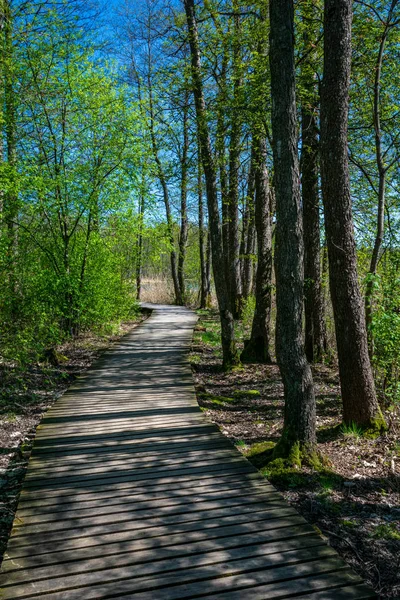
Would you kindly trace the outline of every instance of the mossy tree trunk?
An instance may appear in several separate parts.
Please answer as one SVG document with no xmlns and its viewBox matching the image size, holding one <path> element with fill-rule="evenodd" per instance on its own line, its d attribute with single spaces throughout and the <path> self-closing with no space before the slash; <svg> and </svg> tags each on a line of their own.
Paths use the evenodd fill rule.
<svg viewBox="0 0 400 600">
<path fill-rule="evenodd" d="M 270 0 L 270 55 L 273 150 L 275 177 L 276 209 L 276 232 L 275 261 L 277 317 L 276 328 L 276 352 L 284 386 L 285 403 L 283 432 L 274 455 L 287 457 L 297 463 L 299 457 L 307 458 L 316 451 L 316 419 L 314 389 L 311 371 L 305 356 L 302 331 L 303 287 L 303 240 L 297 145 L 297 124 L 295 86 L 294 40 L 294 9 L 292 0 Z M 293 449 L 296 455 L 293 460 Z"/>
</svg>

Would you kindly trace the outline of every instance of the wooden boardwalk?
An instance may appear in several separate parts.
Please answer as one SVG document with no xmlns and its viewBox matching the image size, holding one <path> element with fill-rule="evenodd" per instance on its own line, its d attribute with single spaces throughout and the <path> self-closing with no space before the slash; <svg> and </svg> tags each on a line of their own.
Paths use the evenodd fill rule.
<svg viewBox="0 0 400 600">
<path fill-rule="evenodd" d="M 218 600 L 258 600 L 296 597 L 317 600 L 365 599 L 376 597 L 316 533 L 253 468 L 202 414 L 196 402 L 191 373 L 185 355 L 196 317 L 190 310 L 173 307 L 157 307 L 149 319 L 125 338 L 63 396 L 46 415 L 39 428 L 2 570 L 1 588 L 4 599 L 35 598 L 47 600 L 81 600 L 115 598 L 138 600 L 168 600 L 196 598 L 214 598 Z"/>
</svg>

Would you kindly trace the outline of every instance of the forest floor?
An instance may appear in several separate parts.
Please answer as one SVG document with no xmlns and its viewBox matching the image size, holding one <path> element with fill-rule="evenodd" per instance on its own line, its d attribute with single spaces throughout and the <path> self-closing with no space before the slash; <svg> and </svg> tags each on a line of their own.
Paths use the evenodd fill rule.
<svg viewBox="0 0 400 600">
<path fill-rule="evenodd" d="M 253 464 L 262 471 L 283 494 L 289 503 L 296 508 L 364 579 L 372 585 L 381 598 L 400 598 L 400 406 L 385 415 L 390 428 L 386 434 L 375 439 L 365 439 L 355 427 L 341 428 L 341 403 L 337 368 L 334 364 L 313 366 L 316 391 L 318 438 L 319 449 L 328 460 L 330 466 L 320 472 L 308 468 L 273 472 L 263 465 L 263 452 L 279 439 L 283 423 L 283 387 L 277 365 L 246 365 L 227 374 L 221 370 L 221 350 L 219 342 L 219 322 L 215 312 L 198 311 L 200 318 L 195 331 L 190 358 L 195 380 L 198 401 L 203 411 Z M 238 340 L 247 333 L 242 326 Z"/>
<path fill-rule="evenodd" d="M 91 332 L 84 333 L 51 350 L 45 361 L 23 367 L 0 360 L 0 565 L 5 550 L 13 521 L 19 494 L 25 474 L 30 452 L 36 429 L 43 415 L 77 378 L 86 371 L 101 354 L 119 341 L 121 337 L 130 331 L 147 317 L 149 313 L 143 312 L 134 320 L 126 322 L 121 325 L 117 334 L 109 335 L 102 335 Z"/>
</svg>

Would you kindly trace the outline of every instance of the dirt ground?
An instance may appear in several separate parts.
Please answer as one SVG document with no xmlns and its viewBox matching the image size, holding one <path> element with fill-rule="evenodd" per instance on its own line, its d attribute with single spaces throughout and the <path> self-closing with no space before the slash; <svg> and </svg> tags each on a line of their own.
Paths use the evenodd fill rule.
<svg viewBox="0 0 400 600">
<path fill-rule="evenodd" d="M 85 372 L 104 351 L 119 341 L 121 337 L 138 325 L 147 315 L 143 314 L 135 321 L 126 322 L 122 324 L 118 335 L 102 336 L 91 333 L 86 333 L 57 347 L 43 363 L 34 364 L 24 368 L 0 360 L 0 564 L 5 550 L 13 521 L 19 494 L 24 477 L 36 428 L 43 415 L 76 379 L 80 375 Z"/>
<path fill-rule="evenodd" d="M 229 373 L 222 372 L 216 317 L 203 314 L 196 329 L 190 358 L 195 380 L 199 404 L 210 420 L 266 475 L 288 500 L 365 580 L 372 585 L 381 598 L 400 598 L 400 409 L 385 414 L 389 427 L 388 433 L 376 439 L 364 439 L 357 430 L 340 428 L 341 404 L 337 369 L 333 366 L 319 365 L 314 368 L 316 391 L 319 449 L 328 460 L 329 467 L 321 473 L 307 469 L 278 474 L 268 472 L 268 466 L 263 468 L 262 454 L 268 444 L 278 440 L 283 425 L 283 387 L 277 365 L 244 365 L 242 369 Z"/>
</svg>

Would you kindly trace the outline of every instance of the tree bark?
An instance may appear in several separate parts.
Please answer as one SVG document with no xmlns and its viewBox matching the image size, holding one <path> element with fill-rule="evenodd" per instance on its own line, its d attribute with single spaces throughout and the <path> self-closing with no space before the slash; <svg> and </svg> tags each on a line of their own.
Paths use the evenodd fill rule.
<svg viewBox="0 0 400 600">
<path fill-rule="evenodd" d="M 242 255 L 242 292 L 244 301 L 250 296 L 252 288 L 253 264 L 253 260 L 255 241 L 255 182 L 255 141 L 253 135 L 249 173 L 248 176 L 247 193 L 245 201 L 245 208 L 243 222 L 243 229 L 241 255 Z"/>
<path fill-rule="evenodd" d="M 225 110 L 227 99 L 226 80 L 228 64 L 228 53 L 224 44 L 222 59 L 221 72 L 218 84 L 219 90 L 217 101 L 216 147 L 216 157 L 218 166 L 220 190 L 221 194 L 222 218 L 222 242 L 224 254 L 224 266 L 227 282 L 229 282 L 230 264 L 229 224 L 229 189 L 227 173 L 225 138 Z M 221 30 L 221 36 L 223 35 Z"/>
<path fill-rule="evenodd" d="M 151 143 L 153 155 L 157 168 L 158 177 L 160 182 L 163 193 L 163 198 L 166 212 L 168 240 L 170 245 L 170 259 L 171 273 L 173 282 L 175 301 L 177 305 L 184 305 L 178 277 L 177 264 L 177 260 L 173 230 L 173 222 L 167 182 L 161 160 L 159 156 L 155 128 L 155 122 L 152 85 L 150 70 L 152 64 L 149 64 L 148 71 L 149 111 L 149 119 Z"/>
<path fill-rule="evenodd" d="M 189 93 L 186 88 L 185 92 L 183 112 L 183 142 L 181 162 L 181 223 L 179 239 L 178 274 L 178 279 L 182 303 L 186 302 L 186 294 L 184 274 L 184 266 L 186 254 L 186 248 L 188 236 L 187 194 L 188 182 L 188 162 L 189 140 L 188 120 L 189 102 Z"/>
<path fill-rule="evenodd" d="M 211 239 L 211 235 L 208 227 L 207 234 L 206 260 L 206 288 L 207 308 L 210 308 L 212 304 L 211 303 L 212 298 L 211 297 L 211 282 L 212 258 Z"/>
<path fill-rule="evenodd" d="M 377 401 L 368 350 L 364 308 L 358 283 L 356 249 L 354 236 L 348 163 L 348 114 L 351 56 L 352 0 L 326 0 L 324 15 L 324 70 L 321 100 L 321 158 L 323 199 L 325 212 L 325 223 L 329 263 L 330 289 L 334 315 L 343 408 L 343 418 L 345 422 L 380 429 L 384 424 Z"/>
<path fill-rule="evenodd" d="M 319 151 L 318 130 L 316 119 L 317 106 L 315 104 L 311 106 L 304 102 L 302 108 L 302 130 L 301 177 L 302 185 L 304 244 L 304 278 L 305 282 L 304 291 L 305 317 L 305 349 L 308 362 L 320 362 L 327 350 L 327 343 L 324 308 L 321 280 L 321 256 L 319 198 L 319 179 L 318 156 Z"/>
<path fill-rule="evenodd" d="M 227 369 L 238 363 L 239 359 L 235 343 L 234 330 L 234 321 L 230 306 L 227 285 L 225 276 L 221 226 L 218 203 L 216 168 L 212 151 L 207 119 L 201 71 L 201 64 L 197 25 L 195 14 L 194 0 L 184 0 L 188 28 L 191 57 L 191 68 L 198 132 L 206 186 L 212 254 L 213 271 L 221 324 L 221 337 L 223 356 L 223 367 Z"/>
<path fill-rule="evenodd" d="M 229 291 L 231 298 L 233 313 L 235 319 L 239 319 L 242 311 L 242 296 L 240 272 L 239 241 L 239 219 L 238 215 L 239 203 L 239 179 L 240 157 L 241 130 L 240 99 L 240 92 L 242 84 L 241 65 L 240 26 L 239 16 L 234 15 L 232 71 L 233 84 L 232 97 L 230 138 L 229 151 L 229 193 L 228 200 L 229 264 Z M 235 0 L 234 0 L 233 7 L 235 11 Z"/>
<path fill-rule="evenodd" d="M 137 238 L 136 259 L 136 298 L 139 302 L 141 298 L 142 276 L 142 268 L 143 246 L 143 225 L 145 204 L 145 200 L 144 175 L 142 169 L 142 179 L 140 189 L 139 203 L 138 210 L 138 234 Z"/>
<path fill-rule="evenodd" d="M 209 307 L 209 303 L 207 279 L 206 250 L 204 220 L 203 191 L 203 177 L 201 159 L 200 144 L 198 148 L 197 179 L 198 203 L 198 215 L 199 237 L 200 270 L 200 308 L 204 309 Z"/>
<path fill-rule="evenodd" d="M 267 152 L 265 136 L 255 135 L 254 161 L 255 165 L 255 186 L 256 190 L 255 203 L 255 223 L 257 234 L 257 240 L 258 260 L 256 276 L 256 287 L 255 291 L 256 301 L 250 340 L 246 344 L 241 356 L 243 362 L 250 362 L 271 363 L 271 358 L 269 349 L 270 337 L 270 330 L 272 275 L 272 241 L 269 186 L 269 180 L 266 162 Z"/>
<path fill-rule="evenodd" d="M 294 13 L 293 0 L 270 0 L 270 55 L 273 149 L 275 176 L 276 210 L 276 231 L 275 260 L 277 313 L 276 330 L 276 354 L 283 381 L 285 398 L 284 429 L 275 454 L 289 455 L 293 462 L 299 462 L 314 452 L 316 444 L 315 423 L 316 419 L 314 390 L 311 370 L 305 357 L 302 330 L 303 288 L 303 240 L 297 145 L 297 126 L 295 86 L 294 39 Z"/>
</svg>

